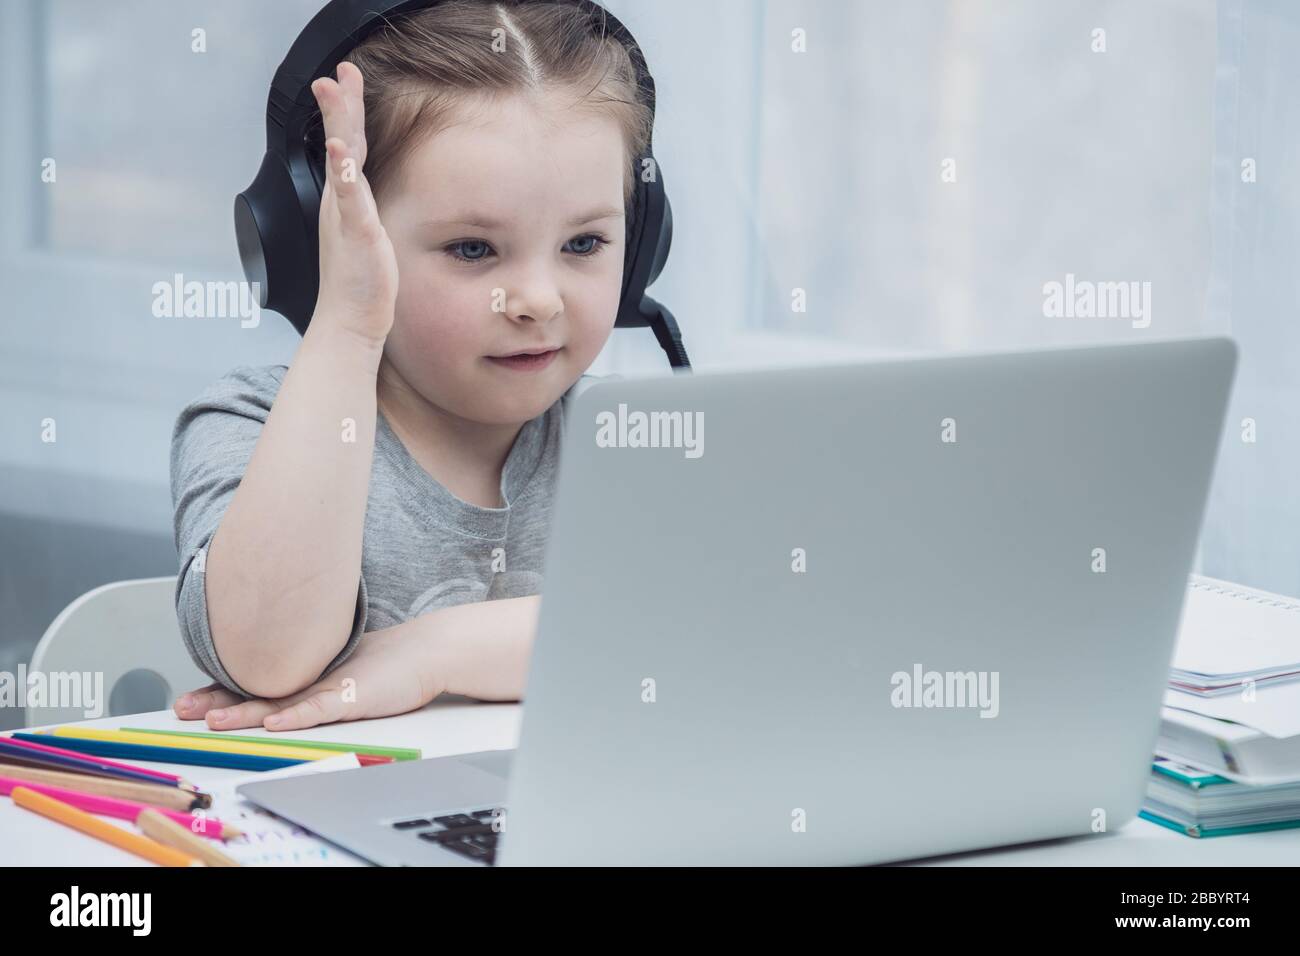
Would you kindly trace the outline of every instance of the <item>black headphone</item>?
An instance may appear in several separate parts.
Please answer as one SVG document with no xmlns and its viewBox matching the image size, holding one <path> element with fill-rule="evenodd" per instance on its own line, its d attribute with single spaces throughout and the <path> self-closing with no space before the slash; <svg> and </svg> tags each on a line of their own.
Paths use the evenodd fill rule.
<svg viewBox="0 0 1300 956">
<path fill-rule="evenodd" d="M 318 77 L 329 76 L 352 49 L 393 17 L 431 7 L 444 0 L 332 0 L 315 15 L 294 42 L 274 76 L 267 103 L 267 148 L 253 184 L 236 196 L 234 208 L 236 236 L 245 277 L 260 287 L 260 305 L 283 314 L 302 335 L 310 322 L 319 288 L 318 214 L 325 180 L 323 143 L 314 143 L 320 131 L 309 128 L 317 106 L 309 85 Z M 661 273 L 671 245 L 672 215 L 659 167 L 648 142 L 645 152 L 634 159 L 632 208 L 628 211 L 623 279 L 615 327 L 651 327 L 674 369 L 691 368 L 674 316 L 644 291 Z M 638 45 L 620 21 L 593 0 L 506 0 L 510 6 L 530 2 L 572 3 L 586 12 L 593 34 L 613 37 L 627 49 L 638 78 L 640 94 L 654 115 L 655 85 Z"/>
</svg>

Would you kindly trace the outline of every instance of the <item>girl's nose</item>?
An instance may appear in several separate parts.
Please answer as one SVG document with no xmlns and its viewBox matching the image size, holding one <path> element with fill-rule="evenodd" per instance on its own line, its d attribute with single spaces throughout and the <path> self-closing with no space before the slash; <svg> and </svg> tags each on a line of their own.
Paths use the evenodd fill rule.
<svg viewBox="0 0 1300 956">
<path fill-rule="evenodd" d="M 513 320 L 531 320 L 544 323 L 558 315 L 563 310 L 563 302 L 556 284 L 543 274 L 536 274 L 506 290 L 504 313 Z"/>
</svg>

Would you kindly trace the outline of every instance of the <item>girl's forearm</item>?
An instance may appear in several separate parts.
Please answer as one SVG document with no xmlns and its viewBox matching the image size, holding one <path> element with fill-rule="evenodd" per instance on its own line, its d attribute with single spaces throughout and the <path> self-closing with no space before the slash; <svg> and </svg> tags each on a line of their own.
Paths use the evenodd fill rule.
<svg viewBox="0 0 1300 956">
<path fill-rule="evenodd" d="M 360 575 L 364 522 L 374 445 L 377 370 L 381 353 L 318 316 L 311 324 L 279 390 L 241 482 L 208 548 L 205 567 L 209 622 L 220 659 L 232 678 L 249 693 L 266 697 L 284 697 L 313 682 L 345 644 L 353 618 Z"/>
<path fill-rule="evenodd" d="M 431 679 L 451 693 L 488 701 L 522 700 L 524 693 L 540 607 L 541 595 L 477 602 L 442 608 L 408 622 L 404 626 L 429 629 L 429 653 L 423 657 L 430 669 Z"/>
</svg>

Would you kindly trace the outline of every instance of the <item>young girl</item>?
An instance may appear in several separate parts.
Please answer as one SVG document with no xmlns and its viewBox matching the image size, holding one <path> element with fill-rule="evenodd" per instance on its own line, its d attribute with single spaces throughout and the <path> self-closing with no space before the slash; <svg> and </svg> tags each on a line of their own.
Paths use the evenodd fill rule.
<svg viewBox="0 0 1300 956">
<path fill-rule="evenodd" d="M 291 366 L 239 367 L 182 410 L 173 433 L 171 470 L 179 571 L 176 604 L 183 638 L 196 663 L 218 683 L 179 697 L 174 712 L 221 730 L 257 726 L 285 730 L 414 710 L 444 692 L 492 700 L 521 698 L 540 601 L 541 570 L 565 408 L 614 327 L 624 260 L 625 210 L 633 189 L 632 160 L 646 148 L 652 117 L 636 95 L 635 72 L 622 44 L 593 35 L 573 5 L 456 1 L 395 20 L 358 47 L 335 75 L 312 84 L 326 136 L 327 176 L 320 211 L 320 291 L 311 322 Z"/>
</svg>

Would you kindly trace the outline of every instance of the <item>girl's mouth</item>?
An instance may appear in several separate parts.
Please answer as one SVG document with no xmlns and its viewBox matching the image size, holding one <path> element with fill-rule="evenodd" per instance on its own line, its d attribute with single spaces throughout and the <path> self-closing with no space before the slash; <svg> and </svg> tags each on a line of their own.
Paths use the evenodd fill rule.
<svg viewBox="0 0 1300 956">
<path fill-rule="evenodd" d="M 546 368 L 558 354 L 559 348 L 538 354 L 522 354 L 505 357 L 487 357 L 490 361 L 503 367 L 519 371 L 536 371 Z"/>
</svg>

